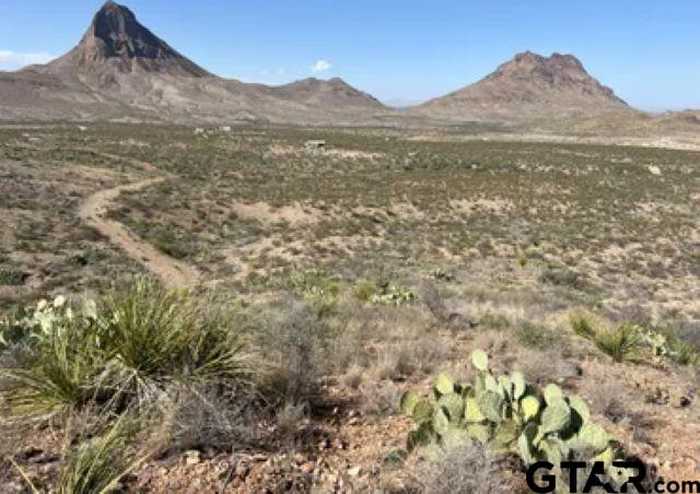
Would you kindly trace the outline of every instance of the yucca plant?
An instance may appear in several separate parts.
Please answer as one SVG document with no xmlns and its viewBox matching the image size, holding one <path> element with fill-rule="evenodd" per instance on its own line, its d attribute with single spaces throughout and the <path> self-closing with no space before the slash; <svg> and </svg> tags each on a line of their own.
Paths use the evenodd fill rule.
<svg viewBox="0 0 700 494">
<path fill-rule="evenodd" d="M 22 367 L 0 369 L 0 374 L 9 383 L 4 395 L 13 415 L 37 415 L 50 414 L 81 405 L 101 394 L 100 388 L 107 385 L 105 372 L 105 356 L 96 343 L 96 328 L 82 319 L 63 320 L 60 327 L 46 332 L 39 339 L 33 342 L 28 352 L 28 362 Z"/>
<path fill-rule="evenodd" d="M 246 342 L 237 326 L 231 305 L 213 297 L 200 297 L 187 290 L 166 290 L 152 280 L 141 278 L 121 291 L 115 291 L 97 304 L 85 304 L 88 310 L 73 312 L 69 306 L 62 312 L 37 310 L 40 314 L 37 325 L 31 322 L 27 361 L 15 368 L 0 369 L 0 376 L 10 384 L 2 394 L 13 412 L 19 415 L 51 413 L 68 408 L 76 408 L 88 402 L 107 403 L 123 407 L 135 400 L 143 404 L 161 395 L 172 382 L 191 384 L 214 381 L 218 384 L 235 386 L 244 382 L 251 373 L 252 368 Z"/>
<path fill-rule="evenodd" d="M 601 331 L 596 334 L 594 338 L 594 342 L 598 348 L 613 358 L 616 362 L 633 361 L 639 357 L 639 353 L 644 345 L 643 339 L 638 326 L 631 324 L 623 324 L 615 328 Z"/>
<path fill-rule="evenodd" d="M 136 431 L 134 419 L 125 414 L 118 418 L 103 435 L 83 442 L 67 455 L 58 480 L 57 494 L 100 494 L 112 492 L 116 490 L 121 479 L 146 459 L 147 455 L 141 458 L 130 452 L 129 446 Z"/>
<path fill-rule="evenodd" d="M 582 315 L 576 314 L 571 316 L 570 320 L 573 331 L 579 336 L 584 338 L 591 339 L 595 337 L 596 331 L 590 322 L 589 319 Z"/>
<path fill-rule="evenodd" d="M 127 290 L 116 292 L 107 297 L 98 311 L 101 331 L 101 340 L 110 359 L 114 361 L 120 373 L 120 387 L 141 395 L 156 392 L 166 383 L 176 381 L 211 380 L 232 381 L 244 379 L 250 372 L 249 358 L 243 336 L 236 328 L 234 317 L 222 301 L 208 298 L 199 299 L 189 290 L 167 290 L 150 279 L 139 279 Z"/>
</svg>

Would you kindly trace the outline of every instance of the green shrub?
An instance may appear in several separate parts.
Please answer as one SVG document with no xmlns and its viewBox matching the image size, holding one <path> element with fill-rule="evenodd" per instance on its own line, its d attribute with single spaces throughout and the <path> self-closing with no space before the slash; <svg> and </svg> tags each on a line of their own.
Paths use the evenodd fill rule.
<svg viewBox="0 0 700 494">
<path fill-rule="evenodd" d="M 12 268 L 2 267 L 0 270 L 0 286 L 19 286 L 23 285 L 27 277 L 27 274 L 20 270 Z"/>
<path fill-rule="evenodd" d="M 194 250 L 187 240 L 181 239 L 169 229 L 162 228 L 157 230 L 149 239 L 156 247 L 164 253 L 176 259 L 185 259 L 192 256 L 194 254 Z"/>
<path fill-rule="evenodd" d="M 573 330 L 577 335 L 585 338 L 590 339 L 594 338 L 596 333 L 595 330 L 588 319 L 582 315 L 572 315 L 570 319 L 571 325 Z"/>
<path fill-rule="evenodd" d="M 498 330 L 502 330 L 510 328 L 512 324 L 510 319 L 502 314 L 495 314 L 491 312 L 487 312 L 479 319 L 479 324 L 485 327 Z"/>
<path fill-rule="evenodd" d="M 627 323 L 614 328 L 598 331 L 593 339 L 598 348 L 613 358 L 616 362 L 631 361 L 638 360 L 644 342 L 638 326 Z"/>
<path fill-rule="evenodd" d="M 576 289 L 582 289 L 584 285 L 582 277 L 574 271 L 566 267 L 549 267 L 543 271 L 539 278 L 540 282 L 557 286 L 564 286 Z"/>
<path fill-rule="evenodd" d="M 680 365 L 687 366 L 691 365 L 696 366 L 700 366 L 700 353 L 692 344 L 688 343 L 677 337 L 671 337 L 668 342 L 668 356 L 675 362 Z"/>
<path fill-rule="evenodd" d="M 370 302 L 371 298 L 377 293 L 379 289 L 376 283 L 372 281 L 368 280 L 359 280 L 353 288 L 353 295 L 359 300 L 363 302 Z"/>
<path fill-rule="evenodd" d="M 297 294 L 301 296 L 312 305 L 320 316 L 324 316 L 332 312 L 335 308 L 337 301 L 337 297 L 340 291 L 340 287 L 337 281 L 333 279 L 324 272 L 316 269 L 308 269 L 310 270 L 292 272 L 289 276 L 288 281 L 288 288 Z"/>
<path fill-rule="evenodd" d="M 519 342 L 526 347 L 535 348 L 543 350 L 551 347 L 561 340 L 560 336 L 549 328 L 526 321 L 521 323 L 516 332 L 516 336 Z"/>
</svg>

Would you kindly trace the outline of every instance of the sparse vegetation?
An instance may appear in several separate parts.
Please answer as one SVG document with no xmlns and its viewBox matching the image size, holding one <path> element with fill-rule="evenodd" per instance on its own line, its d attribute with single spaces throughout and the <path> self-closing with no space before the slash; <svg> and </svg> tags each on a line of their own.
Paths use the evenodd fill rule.
<svg viewBox="0 0 700 494">
<path fill-rule="evenodd" d="M 697 363 L 699 358 L 698 350 L 691 345 L 685 342 L 672 331 L 626 322 L 614 327 L 594 327 L 587 317 L 580 315 L 574 315 L 571 319 L 572 328 L 577 335 L 592 340 L 600 350 L 611 356 L 617 362 L 629 361 L 634 362 L 658 363 L 667 360 L 672 361 L 680 365 L 693 365 Z"/>
<path fill-rule="evenodd" d="M 100 489 L 117 478 L 121 489 L 138 492 L 180 492 L 195 475 L 202 492 L 256 491 L 280 486 L 324 492 L 343 487 L 358 492 L 458 492 L 484 477 L 522 484 L 520 451 L 502 454 L 469 442 L 427 454 L 406 449 L 407 424 L 399 415 L 399 398 L 408 390 L 427 391 L 433 376 L 443 372 L 475 387 L 482 373 L 464 366 L 465 357 L 478 347 L 488 350 L 493 377 L 520 368 L 542 409 L 544 389 L 554 382 L 571 405 L 573 395 L 590 404 L 590 420 L 619 440 L 631 454 L 658 457 L 664 476 L 685 476 L 676 459 L 693 451 L 698 412 L 694 389 L 698 362 L 695 246 L 698 157 L 694 152 L 591 145 L 466 140 L 457 128 L 432 141 L 389 129 L 321 129 L 241 128 L 197 138 L 189 128 L 98 124 L 85 134 L 45 126 L 28 132 L 42 134 L 41 144 L 28 144 L 23 131 L 0 128 L 3 211 L 8 224 L 0 240 L 0 432 L 6 439 L 0 447 L 0 481 L 29 486 L 20 471 L 40 490 Z M 150 263 L 81 220 L 78 210 L 96 192 L 145 180 L 151 185 L 114 197 L 103 219 L 124 225 L 133 243 L 150 248 L 173 266 L 197 269 L 189 287 L 170 291 L 173 279 L 145 279 Z M 325 139 L 330 149 L 357 153 L 303 153 L 303 143 L 312 139 Z M 100 426 L 70 424 L 78 414 L 105 416 Z M 124 414 L 137 432 L 109 436 Z M 648 165 L 664 163 L 662 177 L 649 174 Z M 539 444 L 530 453 L 540 458 L 549 453 Z M 488 420 L 489 435 L 501 429 Z M 100 152 L 76 151 L 89 146 Z"/>
</svg>

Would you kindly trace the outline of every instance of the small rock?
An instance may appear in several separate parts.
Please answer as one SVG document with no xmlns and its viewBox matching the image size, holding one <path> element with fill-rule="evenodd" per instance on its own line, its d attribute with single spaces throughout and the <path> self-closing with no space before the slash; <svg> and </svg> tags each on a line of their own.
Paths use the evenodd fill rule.
<svg viewBox="0 0 700 494">
<path fill-rule="evenodd" d="M 187 466 L 195 465 L 199 464 L 201 461 L 201 455 L 199 451 L 193 451 L 188 451 L 184 454 L 185 458 L 185 462 Z"/>
<path fill-rule="evenodd" d="M 356 467 L 350 468 L 347 472 L 350 477 L 354 477 L 355 478 L 360 476 L 362 469 L 361 471 L 361 467 L 357 466 Z"/>
</svg>

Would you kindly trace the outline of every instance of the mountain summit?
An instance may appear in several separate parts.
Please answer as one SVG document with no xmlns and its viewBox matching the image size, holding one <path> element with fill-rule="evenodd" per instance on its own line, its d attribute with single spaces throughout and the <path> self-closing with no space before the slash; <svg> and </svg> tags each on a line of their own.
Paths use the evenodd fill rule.
<svg viewBox="0 0 700 494">
<path fill-rule="evenodd" d="M 339 79 L 324 81 L 312 79 L 277 87 L 246 83 L 222 78 L 210 73 L 182 55 L 140 23 L 130 9 L 109 0 L 97 13 L 77 46 L 63 56 L 46 65 L 35 65 L 16 72 L 0 74 L 0 119 L 77 119 L 81 120 L 110 119 L 154 120 L 181 123 L 262 122 L 306 124 L 332 124 L 377 123 L 389 110 L 373 97 L 354 88 Z"/>
<path fill-rule="evenodd" d="M 591 76 L 575 56 L 556 53 L 546 57 L 528 51 L 516 55 L 513 59 L 499 66 L 495 71 L 476 83 L 440 98 L 434 99 L 418 107 L 414 110 L 434 116 L 480 120 L 504 120 L 515 121 L 539 116 L 561 117 L 631 110 L 627 104 L 610 89 Z"/>
<path fill-rule="evenodd" d="M 68 64 L 74 65 L 82 72 L 100 72 L 112 68 L 124 73 L 139 71 L 163 73 L 177 76 L 196 77 L 210 77 L 209 73 L 179 53 L 141 24 L 131 10 L 110 0 L 96 13 L 90 26 L 77 46 L 65 56 L 50 65 L 62 67 Z"/>
</svg>

